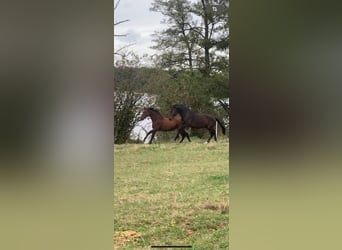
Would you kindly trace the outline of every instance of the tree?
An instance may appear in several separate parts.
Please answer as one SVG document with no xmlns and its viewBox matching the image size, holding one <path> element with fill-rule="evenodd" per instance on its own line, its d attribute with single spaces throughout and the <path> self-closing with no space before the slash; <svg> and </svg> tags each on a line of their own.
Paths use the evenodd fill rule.
<svg viewBox="0 0 342 250">
<path fill-rule="evenodd" d="M 221 51 L 225 51 L 228 47 L 228 1 L 202 0 L 194 4 L 193 13 L 201 17 L 202 21 L 202 27 L 200 28 L 201 32 L 199 34 L 200 40 L 199 42 L 204 51 L 203 62 L 204 66 L 202 67 L 202 71 L 205 76 L 209 76 L 210 74 L 215 68 L 221 70 L 225 68 L 219 67 L 214 67 L 214 65 L 218 66 L 216 62 L 225 58 L 228 58 L 215 53 Z"/>
<path fill-rule="evenodd" d="M 143 93 L 139 91 L 142 84 L 140 73 L 136 68 L 139 64 L 139 57 L 132 53 L 125 51 L 131 45 L 127 45 L 114 50 L 114 98 L 113 96 L 114 104 L 114 143 L 121 144 L 119 143 L 124 143 L 129 139 L 130 133 L 137 121 L 138 103 L 141 100 Z M 115 34 L 115 27 L 128 21 L 130 21 L 127 18 L 126 20 L 114 21 L 114 43 L 116 37 L 126 36 L 126 34 Z M 119 6 L 121 0 L 118 0 L 114 6 L 114 15 L 115 17 L 115 12 Z"/>
<path fill-rule="evenodd" d="M 129 19 L 126 19 L 124 20 L 115 21 L 114 19 L 114 43 L 115 45 L 115 37 L 123 37 L 127 35 L 128 34 L 119 34 L 115 33 L 115 27 L 119 25 L 129 21 Z M 114 49 L 114 57 L 118 55 L 121 56 L 123 55 L 122 52 L 123 51 L 128 48 L 132 44 L 128 44 L 118 49 Z M 114 5 L 114 17 L 115 19 L 115 12 L 118 8 L 121 1 L 122 0 L 117 0 L 117 1 Z"/>
<path fill-rule="evenodd" d="M 139 55 L 138 56 L 133 53 L 130 53 L 115 62 L 114 73 L 115 78 L 114 93 L 114 143 L 119 144 L 127 142 L 129 140 L 130 134 L 135 125 L 139 119 L 139 112 L 144 105 L 149 105 L 152 99 L 147 97 L 144 90 L 147 80 L 146 69 L 141 68 Z"/>
<path fill-rule="evenodd" d="M 151 11 L 161 12 L 165 17 L 162 22 L 169 27 L 159 32 L 156 32 L 154 41 L 156 44 L 153 48 L 161 52 L 159 59 L 163 68 L 170 69 L 170 68 L 183 70 L 190 69 L 192 72 L 194 68 L 199 69 L 204 76 L 209 76 L 214 71 L 227 71 L 227 59 L 228 56 L 226 52 L 229 44 L 228 39 L 228 0 L 201 0 L 194 3 L 187 0 L 177 0 L 173 1 L 161 0 L 155 0 L 152 4 Z"/>
<path fill-rule="evenodd" d="M 166 17 L 163 22 L 168 24 L 168 28 L 161 32 L 154 33 L 156 45 L 153 48 L 164 52 L 159 59 L 160 59 L 161 63 L 166 69 L 174 66 L 180 69 L 188 69 L 193 72 L 194 56 L 196 48 L 196 44 L 197 34 L 194 32 L 192 27 L 196 25 L 196 23 L 193 19 L 191 13 L 191 6 L 189 0 L 177 0 L 173 1 L 155 0 L 152 4 L 151 11 L 160 12 Z"/>
</svg>

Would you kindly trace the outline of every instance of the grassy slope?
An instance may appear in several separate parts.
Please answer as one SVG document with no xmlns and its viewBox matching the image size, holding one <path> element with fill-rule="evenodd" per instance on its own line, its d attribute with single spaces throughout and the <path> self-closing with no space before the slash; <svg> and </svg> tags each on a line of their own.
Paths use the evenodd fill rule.
<svg viewBox="0 0 342 250">
<path fill-rule="evenodd" d="M 172 143 L 147 145 L 137 144 L 115 145 L 114 172 L 114 231 L 115 249 L 148 249 L 152 245 L 192 245 L 194 249 L 228 249 L 228 142 L 221 139 L 219 143 L 203 144 L 203 140 L 180 144 Z"/>
</svg>

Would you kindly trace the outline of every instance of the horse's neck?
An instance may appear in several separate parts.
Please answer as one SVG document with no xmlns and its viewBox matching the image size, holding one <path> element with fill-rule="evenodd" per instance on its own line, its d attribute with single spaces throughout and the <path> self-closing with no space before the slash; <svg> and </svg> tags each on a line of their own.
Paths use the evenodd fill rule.
<svg viewBox="0 0 342 250">
<path fill-rule="evenodd" d="M 190 110 L 186 110 L 186 111 L 180 113 L 180 115 L 182 119 L 183 120 L 192 113 Z"/>
<path fill-rule="evenodd" d="M 150 116 L 153 122 L 161 118 L 163 117 L 155 112 L 150 112 Z"/>
</svg>

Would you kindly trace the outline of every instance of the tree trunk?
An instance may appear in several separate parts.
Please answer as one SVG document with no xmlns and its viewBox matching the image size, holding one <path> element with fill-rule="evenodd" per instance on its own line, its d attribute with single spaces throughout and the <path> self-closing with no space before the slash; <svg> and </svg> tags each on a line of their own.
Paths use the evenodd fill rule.
<svg viewBox="0 0 342 250">
<path fill-rule="evenodd" d="M 204 40 L 203 44 L 204 50 L 204 74 L 205 76 L 209 76 L 210 72 L 210 54 L 209 52 L 210 48 L 209 29 L 209 17 L 208 12 L 209 4 L 208 0 L 201 0 L 204 16 L 203 14 L 204 28 Z"/>
</svg>

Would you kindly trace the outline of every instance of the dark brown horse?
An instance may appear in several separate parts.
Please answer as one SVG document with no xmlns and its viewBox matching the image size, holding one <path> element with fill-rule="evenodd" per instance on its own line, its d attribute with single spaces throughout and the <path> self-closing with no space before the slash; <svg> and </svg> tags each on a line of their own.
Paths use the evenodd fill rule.
<svg viewBox="0 0 342 250">
<path fill-rule="evenodd" d="M 143 141 L 145 141 L 149 134 L 153 133 L 149 142 L 151 144 L 155 135 L 157 131 L 171 131 L 177 129 L 181 126 L 182 122 L 180 118 L 169 118 L 162 116 L 160 112 L 157 110 L 153 108 L 144 108 L 144 110 L 142 114 L 141 119 L 142 120 L 149 116 L 151 118 L 152 122 L 152 130 L 147 133 Z M 190 143 L 191 141 L 187 132 L 183 129 L 182 129 L 177 132 L 175 139 L 176 141 L 181 133 L 182 137 L 182 138 L 180 142 L 182 142 L 186 136 Z"/>
<path fill-rule="evenodd" d="M 216 122 L 221 126 L 223 134 L 225 134 L 225 128 L 222 123 L 219 119 L 211 115 L 207 114 L 202 114 L 193 112 L 188 108 L 185 106 L 181 104 L 176 104 L 172 106 L 172 108 L 171 113 L 173 117 L 177 114 L 181 115 L 182 121 L 182 125 L 180 126 L 177 134 L 176 137 L 178 136 L 179 131 L 183 130 L 188 127 L 199 129 L 200 128 L 205 128 L 209 130 L 210 136 L 207 142 L 209 143 L 212 137 L 214 137 L 215 141 L 217 141 L 215 128 Z"/>
</svg>

